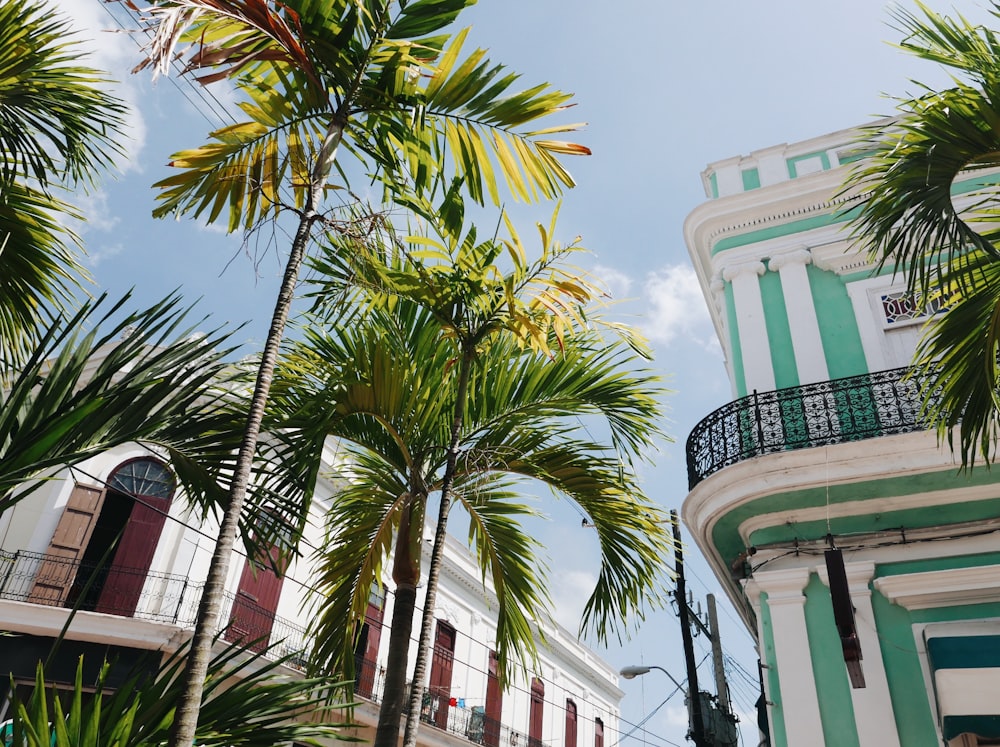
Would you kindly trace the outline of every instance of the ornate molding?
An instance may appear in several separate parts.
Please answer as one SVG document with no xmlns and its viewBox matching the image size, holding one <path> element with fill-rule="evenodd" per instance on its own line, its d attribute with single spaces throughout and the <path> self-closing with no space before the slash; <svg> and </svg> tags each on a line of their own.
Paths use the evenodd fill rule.
<svg viewBox="0 0 1000 747">
<path fill-rule="evenodd" d="M 768 262 L 768 269 L 773 272 L 780 272 L 783 268 L 798 265 L 804 266 L 812 262 L 812 254 L 808 248 L 803 247 L 798 249 L 780 253 L 770 258 Z"/>
<path fill-rule="evenodd" d="M 721 270 L 721 275 L 724 281 L 731 282 L 735 279 L 743 275 L 754 274 L 758 276 L 762 276 L 766 270 L 765 265 L 760 261 L 755 260 L 724 265 Z"/>
<path fill-rule="evenodd" d="M 910 610 L 917 610 L 960 605 L 1000 602 L 1000 564 L 968 568 L 960 568 L 883 577 L 875 579 L 874 587 L 891 602 Z"/>
</svg>

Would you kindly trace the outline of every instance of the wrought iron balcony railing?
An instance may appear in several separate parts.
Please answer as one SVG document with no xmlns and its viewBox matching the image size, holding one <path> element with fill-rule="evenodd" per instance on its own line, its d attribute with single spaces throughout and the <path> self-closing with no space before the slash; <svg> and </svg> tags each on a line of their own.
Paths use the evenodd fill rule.
<svg viewBox="0 0 1000 747">
<path fill-rule="evenodd" d="M 24 551 L 10 552 L 0 550 L 0 599 L 84 610 L 192 627 L 203 587 L 182 576 L 118 567 L 108 569 L 52 555 Z M 219 624 L 224 638 L 231 641 L 259 642 L 259 649 L 270 658 L 288 657 L 287 665 L 304 670 L 309 643 L 306 630 L 237 594 L 226 593 Z M 480 700 L 466 707 L 464 698 L 452 705 L 449 693 L 433 695 L 428 691 L 424 695 L 425 709 L 421 716 L 426 723 L 487 747 L 546 747 L 541 743 L 487 716 Z M 356 696 L 378 703 L 382 701 L 385 684 L 385 670 L 374 662 L 359 656 L 356 660 L 355 689 Z"/>
<path fill-rule="evenodd" d="M 696 425 L 687 439 L 686 449 L 689 489 L 719 470 L 742 461 L 767 454 L 859 440 L 926 429 L 930 426 L 921 418 L 921 380 L 912 375 L 912 368 L 899 368 L 890 370 L 749 395 L 719 408 Z"/>
</svg>

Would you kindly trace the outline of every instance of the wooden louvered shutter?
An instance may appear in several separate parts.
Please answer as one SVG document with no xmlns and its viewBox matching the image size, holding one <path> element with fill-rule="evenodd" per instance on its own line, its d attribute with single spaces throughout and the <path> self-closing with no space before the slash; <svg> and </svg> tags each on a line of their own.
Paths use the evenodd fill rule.
<svg viewBox="0 0 1000 747">
<path fill-rule="evenodd" d="M 58 606 L 64 603 L 78 571 L 80 560 L 90 539 L 103 502 L 104 493 L 102 489 L 77 483 L 74 487 L 46 553 L 48 557 L 40 564 L 28 602 Z"/>
</svg>

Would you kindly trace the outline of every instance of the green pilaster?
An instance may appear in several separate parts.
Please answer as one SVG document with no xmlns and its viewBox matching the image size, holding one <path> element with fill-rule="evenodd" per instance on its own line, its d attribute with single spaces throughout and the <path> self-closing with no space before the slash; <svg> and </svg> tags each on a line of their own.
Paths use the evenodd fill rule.
<svg viewBox="0 0 1000 747">
<path fill-rule="evenodd" d="M 758 168 L 751 168 L 742 171 L 741 174 L 744 191 L 749 191 L 755 189 L 760 188 L 761 184 Z"/>
<path fill-rule="evenodd" d="M 910 613 L 902 607 L 892 604 L 880 593 L 873 591 L 871 600 L 880 642 L 883 663 L 886 673 L 896 726 L 900 744 L 906 747 L 939 747 L 935 731 L 935 721 L 925 687 L 924 676 L 915 646 Z M 867 657 L 875 653 L 862 652 Z"/>
<path fill-rule="evenodd" d="M 830 592 L 814 572 L 804 591 L 806 598 L 804 612 L 809 641 L 810 654 L 816 686 L 825 747 L 860 747 L 849 683 L 837 629 L 835 624 Z"/>
<path fill-rule="evenodd" d="M 852 303 L 843 282 L 835 273 L 822 270 L 814 265 L 807 265 L 807 271 L 817 316 L 824 353 L 830 378 L 834 379 L 866 373 L 867 366 L 860 334 Z"/>
<path fill-rule="evenodd" d="M 777 389 L 796 386 L 799 382 L 787 310 L 779 274 L 775 272 L 765 272 L 760 278 L 760 288 L 773 370 Z"/>
<path fill-rule="evenodd" d="M 736 315 L 733 291 L 731 282 L 726 282 L 724 290 L 727 318 L 729 330 L 731 350 L 731 361 L 734 381 L 737 398 L 745 396 L 747 392 L 745 373 L 743 366 L 738 320 Z"/>
</svg>

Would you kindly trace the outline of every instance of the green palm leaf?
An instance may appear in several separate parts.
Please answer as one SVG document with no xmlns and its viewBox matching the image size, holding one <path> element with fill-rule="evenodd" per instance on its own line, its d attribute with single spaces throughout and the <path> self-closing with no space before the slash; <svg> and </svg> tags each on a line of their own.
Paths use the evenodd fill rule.
<svg viewBox="0 0 1000 747">
<path fill-rule="evenodd" d="M 111 157 L 121 152 L 118 142 L 122 132 L 124 106 L 101 89 L 107 81 L 100 72 L 77 63 L 81 56 L 68 25 L 45 4 L 31 0 L 9 0 L 0 5 L 0 127 L 0 187 L 5 188 L 16 179 L 32 179 L 44 188 L 64 178 L 73 183 L 92 183 L 97 173 L 111 165 Z"/>
<path fill-rule="evenodd" d="M 997 357 L 1000 347 L 997 329 L 998 298 L 994 288 L 1000 255 L 996 190 L 1000 180 L 1000 36 L 959 16 L 954 19 L 941 16 L 920 4 L 921 16 L 900 10 L 894 16 L 905 37 L 901 47 L 925 59 L 944 64 L 957 71 L 953 86 L 942 91 L 927 90 L 922 96 L 898 101 L 899 116 L 889 125 L 871 129 L 866 145 L 871 152 L 853 173 L 850 189 L 863 197 L 852 226 L 855 239 L 868 245 L 878 265 L 906 274 L 909 290 L 921 299 L 943 298 L 946 311 L 930 325 L 916 357 L 924 380 L 924 412 L 943 434 L 956 430 L 963 465 L 970 466 L 978 455 L 992 461 L 997 424 Z"/>
</svg>

